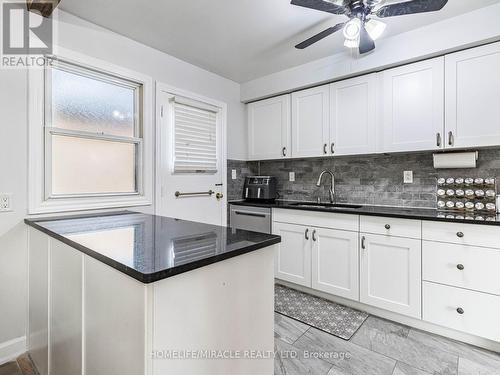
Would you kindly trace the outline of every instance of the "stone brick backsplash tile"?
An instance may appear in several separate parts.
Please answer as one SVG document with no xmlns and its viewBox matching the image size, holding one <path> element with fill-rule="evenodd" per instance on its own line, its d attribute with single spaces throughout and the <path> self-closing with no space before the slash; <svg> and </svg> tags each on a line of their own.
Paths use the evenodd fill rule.
<svg viewBox="0 0 500 375">
<path fill-rule="evenodd" d="M 325 176 L 321 188 L 315 186 L 319 173 L 326 168 L 335 174 L 336 189 L 335 193 L 336 201 L 340 203 L 348 203 L 385 205 L 411 207 L 436 207 L 436 183 L 438 177 L 500 177 L 500 148 L 480 150 L 477 169 L 461 169 L 437 170 L 433 168 L 432 152 L 404 154 L 389 154 L 301 159 L 249 162 L 228 160 L 228 199 L 240 199 L 242 195 L 244 176 L 255 174 L 277 176 L 279 194 L 281 199 L 305 201 L 315 201 L 319 196 L 323 202 L 328 200 L 329 176 Z M 414 184 L 403 184 L 403 174 L 405 170 L 413 170 Z M 238 180 L 231 180 L 231 169 L 237 169 Z M 288 182 L 289 171 L 295 171 L 295 182 Z"/>
</svg>

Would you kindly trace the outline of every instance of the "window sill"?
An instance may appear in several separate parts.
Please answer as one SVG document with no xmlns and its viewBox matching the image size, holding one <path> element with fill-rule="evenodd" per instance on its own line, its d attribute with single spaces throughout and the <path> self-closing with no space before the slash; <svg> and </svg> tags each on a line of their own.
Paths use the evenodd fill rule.
<svg viewBox="0 0 500 375">
<path fill-rule="evenodd" d="M 152 201 L 148 198 L 144 196 L 125 196 L 119 197 L 115 196 L 113 197 L 102 197 L 62 199 L 54 199 L 41 202 L 37 204 L 30 205 L 28 214 L 32 215 L 39 214 L 47 214 L 77 211 L 96 210 L 114 208 L 121 208 L 139 206 L 145 206 L 152 205 Z"/>
</svg>

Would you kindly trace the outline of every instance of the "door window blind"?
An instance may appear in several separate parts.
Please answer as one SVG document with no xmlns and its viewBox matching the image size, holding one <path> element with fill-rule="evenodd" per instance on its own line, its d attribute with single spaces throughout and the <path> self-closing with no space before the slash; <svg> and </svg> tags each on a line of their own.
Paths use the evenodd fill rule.
<svg viewBox="0 0 500 375">
<path fill-rule="evenodd" d="M 217 116 L 218 108 L 194 101 L 176 97 L 173 101 L 174 129 L 174 173 L 216 173 L 218 164 L 217 143 Z"/>
</svg>

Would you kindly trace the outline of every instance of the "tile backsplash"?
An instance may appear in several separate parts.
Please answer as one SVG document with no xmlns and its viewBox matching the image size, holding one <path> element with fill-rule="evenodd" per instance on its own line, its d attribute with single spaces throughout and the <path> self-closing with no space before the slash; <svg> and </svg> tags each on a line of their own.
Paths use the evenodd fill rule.
<svg viewBox="0 0 500 375">
<path fill-rule="evenodd" d="M 436 182 L 438 177 L 500 177 L 500 148 L 480 150 L 476 169 L 441 169 L 437 170 L 433 168 L 432 152 L 404 154 L 386 154 L 359 156 L 350 156 L 330 158 L 318 158 L 251 162 L 228 160 L 228 194 L 229 200 L 241 199 L 245 175 L 272 175 L 277 177 L 280 199 L 304 201 L 315 201 L 319 196 L 323 202 L 328 200 L 329 176 L 325 176 L 321 188 L 315 186 L 319 173 L 326 168 L 335 174 L 335 195 L 337 203 L 352 203 L 372 205 L 384 205 L 408 207 L 436 207 Z M 413 171 L 413 184 L 403 184 L 403 171 Z M 237 169 L 237 180 L 231 180 L 231 169 Z M 289 182 L 288 174 L 295 171 L 295 182 Z"/>
</svg>

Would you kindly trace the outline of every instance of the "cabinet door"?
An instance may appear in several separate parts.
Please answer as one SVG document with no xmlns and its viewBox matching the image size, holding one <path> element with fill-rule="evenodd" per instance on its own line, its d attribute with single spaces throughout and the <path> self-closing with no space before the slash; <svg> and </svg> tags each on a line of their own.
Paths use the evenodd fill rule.
<svg viewBox="0 0 500 375">
<path fill-rule="evenodd" d="M 383 97 L 383 113 L 381 125 L 382 133 L 382 151 L 404 151 L 433 150 L 443 148 L 444 140 L 444 58 L 440 57 L 435 59 L 420 62 L 388 70 L 382 73 Z"/>
<path fill-rule="evenodd" d="M 446 132 L 447 136 L 446 147 L 471 147 L 500 145 L 500 43 L 496 43 L 451 54 L 446 56 Z"/>
<path fill-rule="evenodd" d="M 248 104 L 247 108 L 248 114 L 249 150 L 249 158 L 254 160 L 273 159 L 288 157 L 291 155 L 291 135 L 290 131 L 291 127 L 290 117 L 291 111 L 290 94 L 277 97 Z"/>
<path fill-rule="evenodd" d="M 292 96 L 292 157 L 305 157 L 329 155 L 329 85 L 325 85 L 293 93 Z"/>
<path fill-rule="evenodd" d="M 377 77 L 376 73 L 367 75 L 335 83 L 330 86 L 330 98 L 331 102 L 330 111 L 330 147 L 329 152 L 339 155 L 345 155 L 371 153 L 376 151 L 376 142 L 377 112 L 376 107 Z"/>
<path fill-rule="evenodd" d="M 421 317 L 421 240 L 361 233 L 360 268 L 360 301 L 367 304 L 405 315 L 417 318 Z"/>
<path fill-rule="evenodd" d="M 358 232 L 352 232 L 319 228 L 313 228 L 313 232 L 311 236 L 313 240 L 312 255 L 312 288 L 339 296 L 355 300 L 359 300 L 358 264 L 359 264 L 358 241 Z"/>
<path fill-rule="evenodd" d="M 311 229 L 300 225 L 281 223 L 273 223 L 273 233 L 281 236 L 281 242 L 278 246 L 275 256 L 275 277 L 290 282 L 309 287 L 311 286 Z"/>
</svg>

